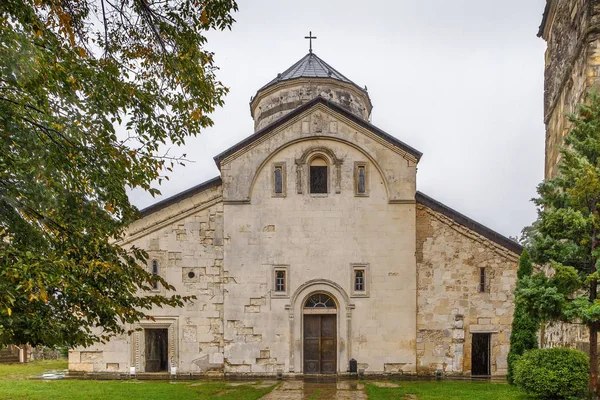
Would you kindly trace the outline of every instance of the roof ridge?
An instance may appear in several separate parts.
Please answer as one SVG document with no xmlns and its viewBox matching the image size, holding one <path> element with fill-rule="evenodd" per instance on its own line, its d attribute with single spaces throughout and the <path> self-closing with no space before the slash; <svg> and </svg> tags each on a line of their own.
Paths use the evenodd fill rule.
<svg viewBox="0 0 600 400">
<path fill-rule="evenodd" d="M 213 158 L 220 171 L 221 167 L 221 161 L 246 146 L 261 138 L 269 132 L 285 123 L 316 104 L 321 103 L 336 111 L 360 126 L 369 130 L 381 138 L 411 155 L 418 161 L 421 159 L 422 153 L 414 148 L 382 130 L 369 122 L 353 114 L 338 104 L 321 96 L 316 96 L 311 100 L 299 106 L 285 115 L 260 129 L 253 134 L 249 136 L 225 150 Z"/>
<path fill-rule="evenodd" d="M 329 70 L 340 76 L 344 80 L 348 82 L 353 83 L 353 82 L 325 61 L 319 57 L 314 53 L 312 53 L 317 59 L 320 63 L 324 65 L 325 68 Z"/>
</svg>

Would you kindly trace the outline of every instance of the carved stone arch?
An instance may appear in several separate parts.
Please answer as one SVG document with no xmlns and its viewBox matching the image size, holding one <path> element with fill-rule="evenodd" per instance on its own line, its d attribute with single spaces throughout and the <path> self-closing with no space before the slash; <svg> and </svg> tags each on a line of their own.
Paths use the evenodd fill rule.
<svg viewBox="0 0 600 400">
<path fill-rule="evenodd" d="M 315 153 L 324 153 L 329 157 L 333 164 L 338 165 L 343 163 L 343 159 L 338 158 L 332 150 L 327 147 L 323 146 L 313 146 L 304 151 L 301 157 L 296 160 L 296 164 L 306 164 L 309 157 Z"/>
<path fill-rule="evenodd" d="M 339 300 L 342 300 L 345 304 L 350 305 L 350 298 L 344 289 L 337 283 L 333 281 L 325 279 L 314 279 L 306 282 L 299 286 L 294 292 L 290 298 L 290 304 L 288 307 L 294 308 L 297 302 L 300 295 L 308 289 L 306 288 L 313 287 L 316 285 L 322 285 L 331 287 L 333 290 L 334 299 L 340 297 L 342 298 L 338 300 L 338 308 L 340 305 Z M 307 299 L 305 298 L 301 299 L 301 304 Z"/>
<path fill-rule="evenodd" d="M 329 295 L 336 303 L 337 308 L 338 340 L 339 345 L 337 361 L 338 374 L 345 371 L 349 361 L 352 357 L 351 339 L 352 327 L 352 311 L 356 306 L 350 302 L 350 298 L 344 289 L 338 283 L 325 279 L 314 279 L 304 283 L 298 287 L 290 297 L 290 303 L 285 307 L 289 312 L 289 331 L 290 335 L 289 348 L 289 372 L 302 372 L 303 358 L 302 344 L 303 336 L 303 310 L 304 304 L 309 297 L 316 293 L 323 293 Z"/>
<path fill-rule="evenodd" d="M 337 157 L 333 151 L 329 148 L 324 146 L 313 146 L 304 151 L 301 157 L 295 160 L 296 168 L 296 179 L 297 193 L 301 194 L 304 192 L 303 187 L 303 174 L 308 175 L 308 168 L 307 166 L 313 158 L 324 155 L 335 169 L 335 178 L 334 183 L 335 191 L 337 194 L 341 193 L 341 167 L 344 160 Z"/>
<path fill-rule="evenodd" d="M 265 158 L 256 169 L 250 184 L 247 203 L 250 203 L 253 191 L 259 175 L 262 170 L 279 152 L 288 147 L 303 142 L 317 140 L 324 140 L 342 143 L 358 151 L 364 155 L 378 172 L 381 177 L 388 199 L 390 195 L 389 183 L 383 170 L 376 159 L 364 149 L 353 143 L 344 139 L 325 136 L 316 136 L 312 137 L 305 137 L 296 139 L 286 143 L 272 151 Z M 306 157 L 310 156 L 310 151 Z"/>
</svg>

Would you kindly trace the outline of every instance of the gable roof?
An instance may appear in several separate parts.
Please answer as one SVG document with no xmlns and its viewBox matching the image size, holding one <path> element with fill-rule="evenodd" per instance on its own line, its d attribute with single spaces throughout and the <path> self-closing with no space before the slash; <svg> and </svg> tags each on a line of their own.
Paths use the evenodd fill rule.
<svg viewBox="0 0 600 400">
<path fill-rule="evenodd" d="M 417 203 L 421 204 L 449 218 L 455 222 L 479 234 L 501 246 L 519 255 L 520 255 L 523 250 L 523 246 L 516 242 L 485 226 L 475 221 L 453 209 L 428 196 L 421 192 L 417 191 L 415 197 Z"/>
<path fill-rule="evenodd" d="M 302 105 L 265 127 L 216 156 L 213 159 L 220 170 L 222 160 L 254 142 L 288 121 L 317 104 L 322 104 L 339 113 L 353 122 L 370 131 L 374 134 L 415 157 L 419 161 L 422 155 L 421 152 L 406 144 L 368 122 L 356 116 L 340 106 L 322 97 L 318 96 L 310 101 Z"/>
<path fill-rule="evenodd" d="M 183 191 L 140 210 L 142 217 L 144 217 L 183 200 L 191 197 L 205 190 L 221 185 L 222 181 L 220 176 L 218 176 Z"/>
<path fill-rule="evenodd" d="M 257 93 L 277 83 L 298 78 L 331 78 L 348 83 L 354 86 L 362 92 L 368 97 L 368 94 L 364 88 L 362 88 L 342 74 L 330 65 L 320 58 L 313 52 L 310 52 L 282 73 L 260 88 Z"/>
</svg>

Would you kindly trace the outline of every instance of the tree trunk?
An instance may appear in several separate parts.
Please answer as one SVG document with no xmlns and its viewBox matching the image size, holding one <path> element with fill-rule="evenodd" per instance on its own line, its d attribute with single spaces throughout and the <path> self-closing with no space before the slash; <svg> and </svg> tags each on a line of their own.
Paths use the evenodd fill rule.
<svg viewBox="0 0 600 400">
<path fill-rule="evenodd" d="M 590 336 L 590 379 L 589 386 L 590 392 L 594 393 L 594 399 L 598 399 L 599 392 L 598 391 L 598 330 L 597 323 L 593 322 L 588 325 Z"/>
<path fill-rule="evenodd" d="M 599 400 L 598 379 L 598 321 L 593 321 L 588 324 L 590 339 L 590 375 L 589 388 L 594 400 Z M 592 207 L 591 211 L 594 216 L 594 221 L 591 245 L 591 253 L 593 262 L 590 265 L 590 274 L 596 273 L 598 260 L 594 258 L 595 251 L 598 245 L 596 202 L 594 202 L 594 206 Z M 590 282 L 589 291 L 589 300 L 592 305 L 596 302 L 597 298 L 598 281 L 594 279 Z"/>
</svg>

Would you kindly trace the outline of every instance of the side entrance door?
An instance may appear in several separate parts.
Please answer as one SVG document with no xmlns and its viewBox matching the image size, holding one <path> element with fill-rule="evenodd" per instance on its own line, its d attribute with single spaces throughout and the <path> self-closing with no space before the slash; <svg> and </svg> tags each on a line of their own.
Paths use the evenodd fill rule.
<svg viewBox="0 0 600 400">
<path fill-rule="evenodd" d="M 490 376 L 490 333 L 472 333 L 472 340 L 471 365 L 471 371 L 473 376 Z"/>
<path fill-rule="evenodd" d="M 337 356 L 336 345 L 337 338 L 336 325 L 336 314 L 304 314 L 304 373 L 311 374 L 332 374 L 336 373 L 336 360 Z"/>
<path fill-rule="evenodd" d="M 168 370 L 168 329 L 145 329 L 145 356 L 146 360 L 145 365 L 145 372 L 163 372 Z"/>
</svg>

